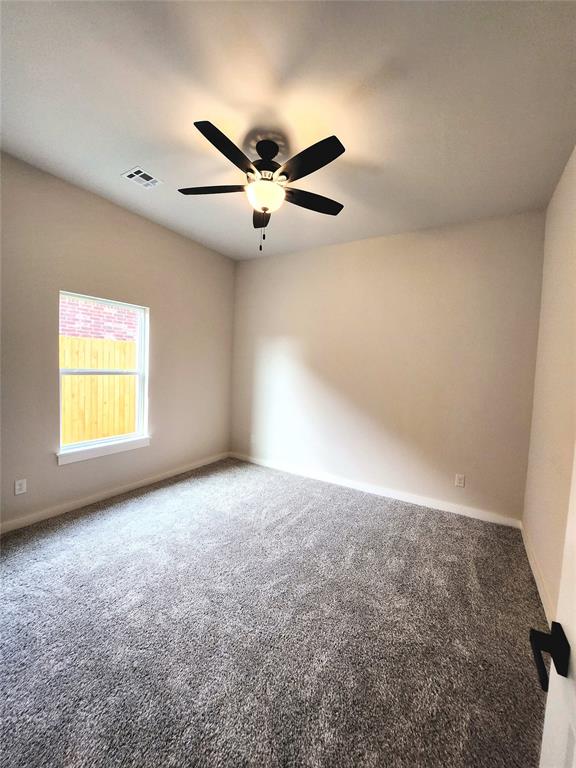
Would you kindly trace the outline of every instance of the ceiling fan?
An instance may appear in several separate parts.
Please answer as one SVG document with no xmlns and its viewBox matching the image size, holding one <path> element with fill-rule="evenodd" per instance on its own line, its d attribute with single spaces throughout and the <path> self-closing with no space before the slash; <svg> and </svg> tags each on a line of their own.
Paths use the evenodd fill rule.
<svg viewBox="0 0 576 768">
<path fill-rule="evenodd" d="M 268 224 L 272 213 L 279 209 L 284 201 L 324 214 L 337 215 L 343 208 L 342 204 L 323 196 L 288 186 L 294 181 L 312 173 L 333 161 L 346 150 L 336 136 L 331 136 L 320 141 L 299 153 L 281 165 L 274 160 L 279 150 L 278 143 L 269 139 L 259 140 L 255 147 L 260 158 L 253 161 L 215 126 L 209 121 L 194 122 L 195 127 L 229 160 L 246 174 L 247 184 L 183 188 L 178 191 L 185 195 L 213 194 L 237 192 L 245 192 L 253 209 L 253 228 L 265 228 Z"/>
</svg>

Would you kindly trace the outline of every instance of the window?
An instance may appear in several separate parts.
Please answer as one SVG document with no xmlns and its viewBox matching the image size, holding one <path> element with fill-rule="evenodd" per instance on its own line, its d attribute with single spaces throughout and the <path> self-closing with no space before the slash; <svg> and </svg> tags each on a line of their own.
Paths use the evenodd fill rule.
<svg viewBox="0 0 576 768">
<path fill-rule="evenodd" d="M 147 418 L 148 359 L 148 308 L 61 291 L 59 319 L 60 413 L 60 448 L 57 461 L 62 464 L 149 445 Z"/>
</svg>

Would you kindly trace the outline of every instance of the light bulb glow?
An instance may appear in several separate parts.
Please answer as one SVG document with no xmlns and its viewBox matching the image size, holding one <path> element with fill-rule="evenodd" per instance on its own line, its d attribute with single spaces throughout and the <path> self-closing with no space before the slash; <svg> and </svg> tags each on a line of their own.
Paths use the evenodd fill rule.
<svg viewBox="0 0 576 768">
<path fill-rule="evenodd" d="M 271 213 L 279 209 L 285 198 L 285 191 L 283 187 L 274 181 L 261 179 L 246 185 L 245 189 L 249 202 L 256 211 Z"/>
</svg>

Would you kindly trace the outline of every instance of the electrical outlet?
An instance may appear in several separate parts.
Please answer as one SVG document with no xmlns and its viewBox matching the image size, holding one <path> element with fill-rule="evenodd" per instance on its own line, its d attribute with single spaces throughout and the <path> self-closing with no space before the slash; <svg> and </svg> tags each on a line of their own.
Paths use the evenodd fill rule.
<svg viewBox="0 0 576 768">
<path fill-rule="evenodd" d="M 18 495 L 23 494 L 27 492 L 27 479 L 19 479 L 14 481 L 14 495 Z"/>
<path fill-rule="evenodd" d="M 455 477 L 454 483 L 456 487 L 463 488 L 465 487 L 466 478 L 464 474 L 456 474 Z"/>
</svg>

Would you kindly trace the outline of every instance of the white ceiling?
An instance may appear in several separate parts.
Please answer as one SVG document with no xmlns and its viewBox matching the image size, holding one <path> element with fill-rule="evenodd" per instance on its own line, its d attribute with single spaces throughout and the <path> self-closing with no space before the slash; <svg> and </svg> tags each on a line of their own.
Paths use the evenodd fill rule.
<svg viewBox="0 0 576 768">
<path fill-rule="evenodd" d="M 186 198 L 176 191 L 181 186 L 243 183 L 244 177 L 193 128 L 196 120 L 211 120 L 238 144 L 253 125 L 280 125 L 290 134 L 293 153 L 326 136 L 336 134 L 347 148 L 345 156 L 294 185 L 340 200 L 345 206 L 339 217 L 324 216 L 287 204 L 272 218 L 264 251 L 273 254 L 532 209 L 545 205 L 576 141 L 576 3 L 550 2 L 264 2 L 3 2 L 3 129 L 5 150 L 236 259 L 257 256 L 258 234 L 251 226 L 251 210 L 244 194 Z M 148 191 L 120 177 L 122 172 L 139 164 L 165 183 Z"/>
</svg>

